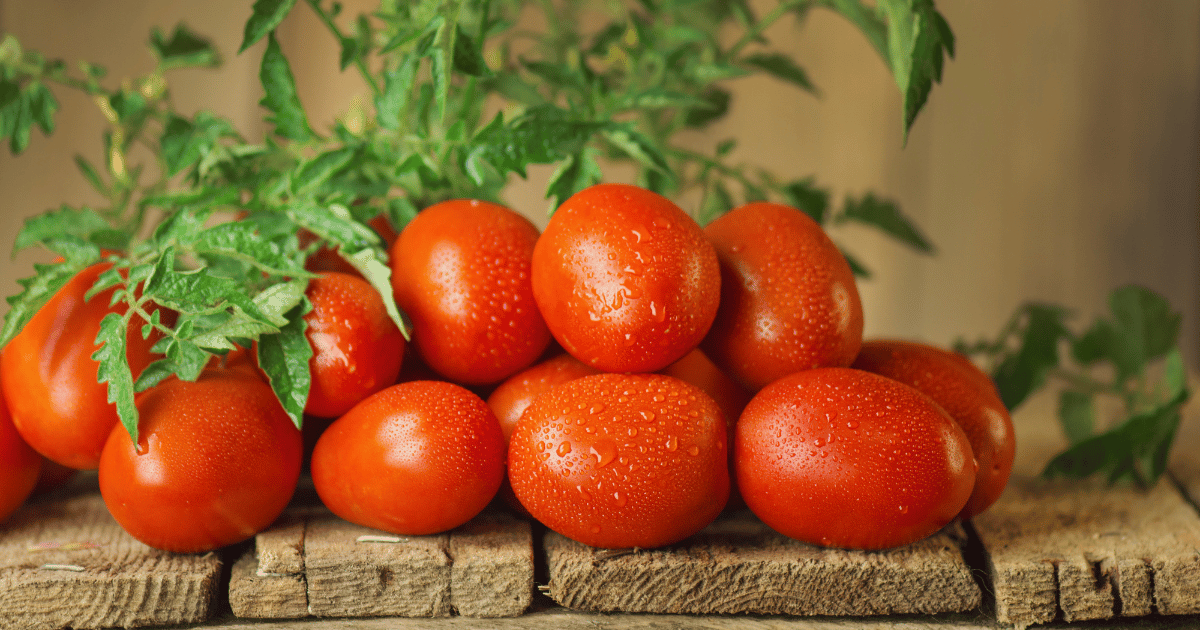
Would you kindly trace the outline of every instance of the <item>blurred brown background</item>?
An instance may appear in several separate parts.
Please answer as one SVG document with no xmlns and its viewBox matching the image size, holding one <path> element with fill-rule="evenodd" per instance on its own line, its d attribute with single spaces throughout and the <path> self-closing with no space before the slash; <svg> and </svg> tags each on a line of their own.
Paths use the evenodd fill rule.
<svg viewBox="0 0 1200 630">
<path fill-rule="evenodd" d="M 883 63 L 855 29 L 831 12 L 815 11 L 803 26 L 785 21 L 768 33 L 780 46 L 796 53 L 823 94 L 819 100 L 769 80 L 749 79 L 738 82 L 731 116 L 711 130 L 714 139 L 738 137 L 740 157 L 789 175 L 813 174 L 839 198 L 868 190 L 896 199 L 937 245 L 936 257 L 923 257 L 869 231 L 847 227 L 832 234 L 876 272 L 874 278 L 861 284 L 869 336 L 900 336 L 947 344 L 955 338 L 995 334 L 1016 306 L 1026 300 L 1054 301 L 1076 309 L 1079 328 L 1106 309 L 1105 296 L 1115 286 L 1138 281 L 1166 295 L 1185 315 L 1182 341 L 1189 364 L 1200 365 L 1200 2 L 1112 0 L 938 1 L 957 37 L 958 53 L 913 129 L 907 147 L 902 146 L 899 94 Z M 173 75 L 173 95 L 183 110 L 211 109 L 231 117 L 243 133 L 255 138 L 262 133 L 257 72 L 263 44 L 235 56 L 252 0 L 0 0 L 0 31 L 15 34 L 25 46 L 70 61 L 86 59 L 109 67 L 109 81 L 142 73 L 152 62 L 145 44 L 151 25 L 168 29 L 180 20 L 213 39 L 227 62 L 219 71 L 185 71 Z M 79 204 L 96 200 L 70 159 L 77 152 L 100 164 L 102 116 L 87 98 L 62 90 L 58 132 L 48 139 L 35 132 L 30 150 L 16 159 L 0 148 L 0 243 L 9 244 L 24 218 L 64 202 Z M 315 126 L 325 126 L 364 90 L 353 74 L 338 74 L 336 46 L 306 7 L 298 6 L 279 34 Z M 543 170 L 515 188 L 508 202 L 544 225 Z M 9 295 L 41 254 L 25 253 L 0 266 L 0 294 Z M 345 2 L 351 16 L 366 2 Z"/>
</svg>

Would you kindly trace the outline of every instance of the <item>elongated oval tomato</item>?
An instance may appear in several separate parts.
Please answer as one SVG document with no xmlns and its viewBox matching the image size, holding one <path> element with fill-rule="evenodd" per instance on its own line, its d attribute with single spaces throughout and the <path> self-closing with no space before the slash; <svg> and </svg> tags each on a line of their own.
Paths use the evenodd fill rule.
<svg viewBox="0 0 1200 630">
<path fill-rule="evenodd" d="M 555 212 L 533 252 L 533 295 L 554 337 L 570 353 L 586 364 L 609 372 L 652 372 L 667 366 L 697 346 L 712 323 L 720 298 L 720 274 L 716 256 L 697 223 L 667 198 L 633 185 L 602 184 L 585 189 L 566 200 Z"/>
<path fill-rule="evenodd" d="M 99 489 L 112 516 L 130 535 L 148 545 L 168 551 L 190 553 L 208 551 L 244 540 L 267 527 L 284 510 L 296 487 L 301 465 L 301 436 L 266 383 L 241 369 L 206 368 L 194 383 L 171 378 L 138 396 L 139 438 L 136 448 L 122 426 L 113 428 L 99 463 Z"/>
<path fill-rule="evenodd" d="M 699 388 L 669 376 L 654 374 L 599 374 L 568 381 L 535 398 L 518 423 L 509 442 L 509 480 L 518 499 L 535 518 L 554 531 L 590 546 L 613 548 L 636 547 L 649 548 L 674 543 L 698 531 L 715 519 L 726 503 L 729 490 L 726 423 L 716 403 Z"/>
<path fill-rule="evenodd" d="M 32 492 L 38 481 L 42 459 L 21 437 L 13 424 L 2 396 L 0 396 L 0 523 L 4 522 L 26 499 Z"/>
<path fill-rule="evenodd" d="M 325 430 L 314 449 L 311 468 L 314 486 L 323 503 L 337 516 L 354 523 L 402 535 L 426 535 L 445 531 L 463 524 L 480 512 L 496 494 L 504 474 L 505 441 L 496 418 L 483 400 L 461 386 L 441 381 L 413 381 L 392 386 L 365 399 Z"/>
<path fill-rule="evenodd" d="M 522 414 L 536 397 L 563 383 L 586 376 L 597 374 L 598 370 L 584 364 L 568 354 L 560 354 L 528 368 L 514 375 L 502 383 L 488 396 L 487 403 L 497 417 L 507 442 Z"/>
<path fill-rule="evenodd" d="M 75 276 L 44 305 L 0 354 L 0 384 L 8 400 L 14 423 L 25 440 L 38 452 L 57 463 L 76 469 L 91 469 L 97 466 L 105 443 L 118 419 L 115 405 L 107 401 L 107 384 L 97 383 L 98 363 L 90 358 L 96 349 L 95 340 L 102 319 L 110 312 L 124 313 L 124 304 L 111 308 L 109 304 L 114 289 L 104 290 L 85 302 L 84 297 L 99 275 L 111 267 L 108 262 L 86 268 Z M 150 350 L 159 337 L 157 333 L 144 340 L 140 333 L 144 321 L 135 315 L 126 336 L 126 355 L 135 378 L 155 357 Z"/>
<path fill-rule="evenodd" d="M 816 545 L 859 549 L 883 549 L 908 544 L 932 534 L 955 518 L 971 494 L 975 473 L 971 447 L 962 429 L 931 399 L 911 387 L 875 374 L 847 368 L 821 368 L 794 373 L 765 387 L 748 404 L 736 426 L 735 461 L 739 488 L 748 507 L 764 522 L 784 535 Z"/>
<path fill-rule="evenodd" d="M 753 392 L 776 379 L 801 370 L 822 367 L 849 367 L 862 342 L 863 312 L 852 271 L 841 253 L 816 222 L 799 210 L 775 203 L 755 202 L 737 208 L 708 224 L 704 232 L 713 243 L 721 262 L 721 306 L 703 348 L 710 358 Z"/>
<path fill-rule="evenodd" d="M 533 300 L 529 274 L 531 257 L 538 234 L 536 226 L 505 206 L 476 200 L 450 200 L 424 209 L 405 227 L 391 249 L 392 284 L 397 303 L 413 320 L 413 342 L 425 363 L 442 376 L 457 382 L 480 385 L 498 382 L 534 362 L 548 346 L 551 337 Z"/>
<path fill-rule="evenodd" d="M 895 340 L 875 340 L 865 342 L 852 367 L 879 374 L 906 384 L 926 394 L 941 406 L 962 427 L 970 442 L 978 467 L 974 489 L 960 516 L 966 519 L 981 513 L 999 498 L 1010 476 L 1015 455 L 1015 433 L 1010 416 L 987 375 L 960 355 L 926 344 Z"/>
</svg>

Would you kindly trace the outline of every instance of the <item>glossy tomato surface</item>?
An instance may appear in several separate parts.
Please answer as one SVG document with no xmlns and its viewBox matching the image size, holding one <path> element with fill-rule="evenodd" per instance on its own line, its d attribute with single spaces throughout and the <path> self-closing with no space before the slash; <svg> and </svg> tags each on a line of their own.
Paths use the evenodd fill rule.
<svg viewBox="0 0 1200 630">
<path fill-rule="evenodd" d="M 671 377 L 654 374 L 600 374 L 569 381 L 536 398 L 523 414 L 509 442 L 509 477 L 515 494 L 531 515 L 554 531 L 588 545 L 608 548 L 657 547 L 679 541 L 708 525 L 724 508 L 729 490 L 726 423 L 716 403 L 697 387 Z"/>
<path fill-rule="evenodd" d="M 243 540 L 266 528 L 283 510 L 296 488 L 301 462 L 301 437 L 266 383 L 242 371 L 207 368 L 194 383 L 172 378 L 139 395 L 140 431 L 137 448 L 121 425 L 114 428 L 104 449 L 99 468 L 99 486 L 106 505 L 119 524 L 135 538 L 155 548 L 184 553 L 208 551 Z"/>
<path fill-rule="evenodd" d="M 503 206 L 476 200 L 449 200 L 424 209 L 404 228 L 391 250 L 392 283 L 397 303 L 412 318 L 414 343 L 424 362 L 442 376 L 456 382 L 472 384 L 496 383 L 533 363 L 550 343 L 550 335 L 534 302 L 530 282 L 530 260 L 539 231 L 529 220 Z"/>
<path fill-rule="evenodd" d="M 97 383 L 98 363 L 90 358 L 96 349 L 95 340 L 102 319 L 110 312 L 124 313 L 124 304 L 110 309 L 109 304 L 114 289 L 103 291 L 85 301 L 84 296 L 100 274 L 112 266 L 108 262 L 89 267 L 75 276 L 44 305 L 0 354 L 0 384 L 8 400 L 14 423 L 26 441 L 41 454 L 62 465 L 78 469 L 91 469 L 97 467 L 103 447 L 118 419 L 115 405 L 107 401 L 107 384 Z M 140 333 L 144 321 L 135 315 L 126 336 L 126 355 L 135 378 L 155 357 L 150 351 L 158 336 L 143 339 Z"/>
<path fill-rule="evenodd" d="M 932 398 L 959 424 L 969 439 L 978 467 L 974 489 L 960 516 L 970 518 L 986 510 L 1002 493 L 1010 476 L 1015 455 L 1015 434 L 1010 416 L 987 375 L 960 355 L 928 344 L 896 340 L 873 340 L 865 342 L 852 367 L 879 374 L 911 386 Z"/>
<path fill-rule="evenodd" d="M 497 492 L 504 474 L 505 446 L 500 427 L 493 413 L 482 399 L 459 385 L 437 381 L 414 381 L 395 385 L 367 398 L 331 425 L 320 437 L 312 456 L 312 478 L 318 494 L 325 505 L 339 517 L 354 523 L 402 535 L 424 535 L 446 531 L 467 522 L 482 510 Z"/>
<path fill-rule="evenodd" d="M 751 391 L 757 391 L 774 380 L 804 369 L 850 366 L 862 342 L 863 312 L 853 273 L 842 254 L 817 223 L 799 210 L 775 203 L 759 202 L 741 206 L 711 222 L 705 229 L 721 260 L 721 306 L 703 348 L 710 358 Z"/>
<path fill-rule="evenodd" d="M 579 378 L 600 373 L 597 369 L 584 364 L 568 354 L 560 354 L 519 372 L 503 382 L 488 397 L 487 402 L 498 418 L 507 443 L 521 415 L 536 397 L 563 383 Z"/>
<path fill-rule="evenodd" d="M 567 199 L 552 216 L 533 254 L 533 292 L 538 305 L 552 333 L 564 349 L 584 363 L 608 372 L 653 372 L 669 365 L 697 346 L 711 325 L 720 299 L 720 274 L 715 253 L 696 222 L 665 197 L 633 185 L 601 184 L 586 189 Z"/>
<path fill-rule="evenodd" d="M 0 523 L 4 522 L 26 499 L 32 492 L 38 481 L 42 457 L 26 444 L 17 431 L 12 422 L 2 397 L 0 397 Z"/>
<path fill-rule="evenodd" d="M 975 473 L 970 445 L 961 428 L 932 400 L 911 387 L 874 374 L 846 368 L 822 368 L 804 371 L 779 379 L 759 392 L 748 404 L 736 426 L 735 459 L 739 488 L 748 507 L 764 522 L 782 534 L 814 545 L 859 549 L 880 549 L 901 546 L 929 536 L 955 518 L 971 494 Z"/>
<path fill-rule="evenodd" d="M 388 316 L 383 300 L 375 289 L 365 280 L 359 277 L 337 272 L 326 272 L 310 280 L 306 293 L 314 308 L 304 316 L 307 326 L 305 334 L 314 352 L 309 364 L 312 381 L 304 412 L 315 416 L 327 418 L 339 416 L 369 395 L 393 384 L 400 372 L 406 344 L 400 331 Z"/>
</svg>

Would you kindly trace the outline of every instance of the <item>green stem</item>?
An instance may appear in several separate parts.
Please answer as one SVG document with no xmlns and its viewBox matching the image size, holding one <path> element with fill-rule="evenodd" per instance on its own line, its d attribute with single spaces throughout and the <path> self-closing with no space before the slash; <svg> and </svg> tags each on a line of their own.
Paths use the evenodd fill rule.
<svg viewBox="0 0 1200 630">
<path fill-rule="evenodd" d="M 741 50 L 759 37 L 768 28 L 781 18 L 784 14 L 809 2 L 809 0 L 789 0 L 778 4 L 760 20 L 747 31 L 726 53 L 727 57 L 732 58 L 738 56 Z"/>
<path fill-rule="evenodd" d="M 326 27 L 337 39 L 340 45 L 342 41 L 347 38 L 333 20 L 332 16 L 321 7 L 319 0 L 306 0 L 307 3 L 316 14 Z M 374 77 L 367 67 L 365 61 L 361 56 L 357 56 L 354 60 L 354 64 L 374 95 L 377 96 L 382 93 L 381 89 Z"/>
</svg>

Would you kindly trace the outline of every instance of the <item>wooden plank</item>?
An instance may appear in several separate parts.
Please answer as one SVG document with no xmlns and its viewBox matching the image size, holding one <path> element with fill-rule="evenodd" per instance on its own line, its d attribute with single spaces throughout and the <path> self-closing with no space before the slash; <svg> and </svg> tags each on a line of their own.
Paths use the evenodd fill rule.
<svg viewBox="0 0 1200 630">
<path fill-rule="evenodd" d="M 1049 482 L 1032 478 L 1014 477 L 1002 498 L 973 523 L 987 554 L 998 621 L 1020 627 L 1061 619 L 1066 622 L 1154 614 L 1175 615 L 1200 613 L 1200 518 L 1169 481 L 1164 480 L 1148 492 L 1126 487 L 1108 488 L 1094 481 Z"/>
<path fill-rule="evenodd" d="M 529 522 L 500 512 L 486 512 L 463 526 L 451 532 L 449 553 L 453 561 L 451 575 L 451 604 L 457 614 L 468 617 L 491 618 L 520 616 L 531 604 L 534 590 L 534 559 L 532 530 Z"/>
<path fill-rule="evenodd" d="M 925 540 L 900 548 L 873 553 L 815 547 L 779 535 L 747 512 L 723 518 L 681 544 L 662 549 L 617 551 L 591 548 L 549 531 L 544 540 L 549 574 L 549 596 L 562 605 L 576 610 L 701 614 L 872 615 L 957 612 L 975 609 L 981 602 L 981 593 L 961 552 L 966 535 L 955 525 Z"/>
<path fill-rule="evenodd" d="M 129 627 L 200 622 L 212 617 L 220 580 L 221 561 L 215 553 L 183 555 L 154 550 L 127 535 L 111 517 L 98 494 L 92 492 L 55 501 L 29 504 L 17 512 L 0 530 L 0 627 L 28 630 L 70 627 L 78 629 Z"/>
<path fill-rule="evenodd" d="M 289 574 L 263 574 L 259 568 L 259 561 L 253 549 L 243 555 L 234 565 L 231 572 L 229 588 L 229 601 L 233 614 L 242 618 L 275 619 L 300 618 L 308 615 L 307 584 L 303 573 Z"/>
</svg>

